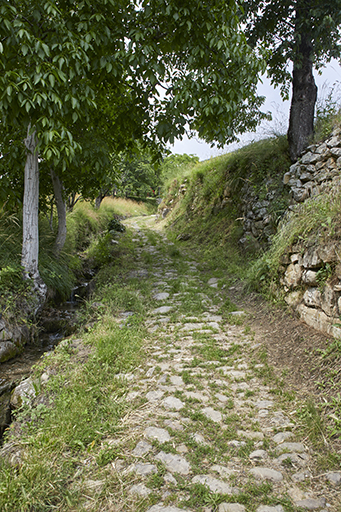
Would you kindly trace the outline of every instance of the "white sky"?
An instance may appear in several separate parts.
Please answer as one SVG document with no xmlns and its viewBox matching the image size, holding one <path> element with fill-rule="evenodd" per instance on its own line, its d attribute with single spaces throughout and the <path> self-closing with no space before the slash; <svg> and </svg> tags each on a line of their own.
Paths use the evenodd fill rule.
<svg viewBox="0 0 341 512">
<path fill-rule="evenodd" d="M 279 88 L 275 89 L 270 85 L 270 81 L 264 77 L 258 88 L 259 94 L 267 98 L 263 107 L 263 111 L 271 111 L 273 119 L 271 122 L 266 122 L 260 125 L 255 133 L 249 133 L 242 135 L 240 144 L 233 144 L 223 149 L 211 148 L 210 145 L 196 138 L 189 139 L 186 137 L 181 141 L 177 140 L 174 145 L 170 147 L 171 152 L 181 154 L 185 153 L 199 156 L 201 161 L 226 153 L 252 141 L 267 136 L 274 131 L 283 133 L 287 132 L 290 105 L 290 101 L 283 102 L 279 92 Z M 334 84 L 341 87 L 341 67 L 338 62 L 334 60 L 322 71 L 322 75 L 318 75 L 315 71 L 315 80 L 318 87 L 318 98 L 325 97 L 328 89 L 332 88 Z"/>
</svg>

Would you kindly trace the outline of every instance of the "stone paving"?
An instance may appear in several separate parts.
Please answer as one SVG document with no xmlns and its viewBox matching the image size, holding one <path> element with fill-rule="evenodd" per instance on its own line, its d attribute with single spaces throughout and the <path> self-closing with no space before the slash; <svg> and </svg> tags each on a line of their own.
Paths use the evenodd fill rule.
<svg viewBox="0 0 341 512">
<path fill-rule="evenodd" d="M 298 510 L 337 511 L 337 489 L 341 490 L 341 472 L 326 472 L 321 481 L 313 476 L 314 456 L 307 441 L 296 436 L 295 415 L 279 399 L 266 380 L 267 365 L 258 358 L 260 343 L 243 323 L 244 311 L 228 318 L 219 312 L 224 296 L 217 278 L 198 272 L 196 262 L 183 256 L 178 270 L 172 259 L 157 245 L 151 247 L 144 232 L 135 225 L 134 239 L 138 256 L 138 269 L 130 276 L 152 280 L 154 287 L 153 298 L 154 306 L 145 322 L 153 342 L 148 348 L 147 365 L 134 373 L 119 376 L 131 380 L 131 390 L 125 399 L 132 402 L 132 412 L 128 420 L 131 436 L 124 458 L 116 458 L 113 466 L 128 496 L 136 498 L 136 510 L 151 512 L 209 511 L 228 512 L 289 512 Z M 144 265 L 142 256 L 147 253 L 152 256 L 153 266 Z M 162 237 L 163 247 L 171 243 Z M 127 506 L 123 510 L 134 510 L 134 506 Z M 205 497 L 198 502 L 198 494 Z M 147 501 L 153 496 L 152 506 Z"/>
</svg>

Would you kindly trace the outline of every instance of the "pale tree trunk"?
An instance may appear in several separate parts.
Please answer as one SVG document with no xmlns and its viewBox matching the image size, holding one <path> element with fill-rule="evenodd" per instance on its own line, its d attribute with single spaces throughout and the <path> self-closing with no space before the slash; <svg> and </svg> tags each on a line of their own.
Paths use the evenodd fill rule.
<svg viewBox="0 0 341 512">
<path fill-rule="evenodd" d="M 290 111 L 290 116 L 288 134 L 288 138 L 290 157 L 293 162 L 296 161 L 308 145 L 312 138 L 314 133 L 314 119 L 315 107 L 317 96 L 317 88 L 313 75 L 312 44 L 308 34 L 302 34 L 299 49 L 300 59 L 298 63 L 294 62 L 292 87 L 293 93 Z"/>
<path fill-rule="evenodd" d="M 63 186 L 61 181 L 58 175 L 57 175 L 52 168 L 50 171 L 53 185 L 55 199 L 57 211 L 58 221 L 58 229 L 57 236 L 55 242 L 55 249 L 57 256 L 59 255 L 64 246 L 66 238 L 67 233 L 66 218 L 66 203 L 63 198 L 62 189 L 63 191 Z"/>
<path fill-rule="evenodd" d="M 27 151 L 25 167 L 24 193 L 23 206 L 23 240 L 21 264 L 24 270 L 24 277 L 32 279 L 35 291 L 40 295 L 40 301 L 43 302 L 46 297 L 47 288 L 40 276 L 38 268 L 39 244 L 38 213 L 39 205 L 39 174 L 37 144 L 36 132 L 30 133 L 31 129 L 30 124 L 27 133 L 27 137 L 24 141 Z"/>
</svg>

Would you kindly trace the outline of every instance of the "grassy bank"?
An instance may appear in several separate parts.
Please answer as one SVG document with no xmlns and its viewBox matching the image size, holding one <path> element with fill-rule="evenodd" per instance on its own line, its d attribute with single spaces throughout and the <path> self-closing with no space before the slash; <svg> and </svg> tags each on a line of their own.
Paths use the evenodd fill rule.
<svg viewBox="0 0 341 512">
<path fill-rule="evenodd" d="M 50 292 L 50 296 L 60 301 L 69 297 L 72 289 L 82 273 L 84 262 L 87 258 L 92 258 L 91 264 L 98 266 L 103 263 L 103 258 L 110 259 L 110 243 L 114 229 L 110 226 L 110 222 L 116 218 L 127 217 L 135 215 L 146 215 L 152 212 L 152 207 L 144 204 L 122 199 L 105 198 L 98 210 L 90 202 L 82 201 L 77 202 L 73 210 L 67 213 L 67 236 L 65 245 L 60 255 L 56 256 L 54 248 L 57 227 L 54 221 L 50 224 L 46 216 L 41 215 L 39 228 L 40 234 L 39 263 L 39 271 Z M 0 306 L 2 310 L 2 314 L 10 320 L 16 317 L 22 303 L 29 301 L 30 291 L 30 283 L 22 281 L 21 256 L 22 229 L 21 212 L 8 211 L 4 204 L 0 210 L 0 285 L 1 291 Z"/>
</svg>

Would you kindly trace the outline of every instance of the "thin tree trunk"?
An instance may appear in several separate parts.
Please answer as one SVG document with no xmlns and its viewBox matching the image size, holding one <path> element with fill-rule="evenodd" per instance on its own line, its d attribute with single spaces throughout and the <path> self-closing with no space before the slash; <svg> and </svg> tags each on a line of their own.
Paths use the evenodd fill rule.
<svg viewBox="0 0 341 512">
<path fill-rule="evenodd" d="M 29 125 L 27 133 L 27 137 L 24 141 L 27 151 L 25 167 L 24 193 L 23 206 L 23 238 L 21 264 L 24 270 L 24 277 L 33 279 L 35 289 L 41 296 L 44 301 L 47 289 L 40 276 L 38 268 L 39 244 L 38 213 L 39 207 L 39 173 L 37 143 L 36 132 L 30 133 L 32 127 Z"/>
<path fill-rule="evenodd" d="M 290 111 L 290 116 L 288 134 L 289 150 L 291 159 L 294 163 L 299 157 L 308 145 L 313 136 L 314 130 L 314 115 L 317 96 L 317 88 L 313 75 L 312 44 L 308 34 L 302 34 L 299 49 L 300 58 L 298 62 L 294 62 L 292 89 L 293 93 Z"/>
<path fill-rule="evenodd" d="M 63 191 L 63 186 L 61 181 L 58 175 L 57 175 L 52 168 L 50 171 L 53 185 L 55 200 L 57 209 L 58 223 L 58 229 L 57 236 L 55 242 L 55 250 L 58 257 L 64 246 L 66 238 L 67 233 L 66 218 L 66 203 L 63 198 L 62 189 Z"/>
</svg>

